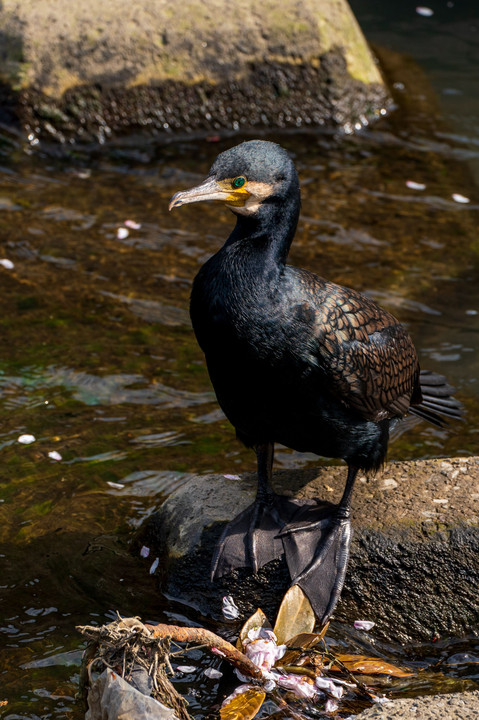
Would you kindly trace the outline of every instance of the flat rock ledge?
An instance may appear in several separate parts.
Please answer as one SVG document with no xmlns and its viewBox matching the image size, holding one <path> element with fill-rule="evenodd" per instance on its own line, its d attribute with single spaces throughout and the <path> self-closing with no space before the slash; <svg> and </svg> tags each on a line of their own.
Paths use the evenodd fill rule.
<svg viewBox="0 0 479 720">
<path fill-rule="evenodd" d="M 446 695 L 428 696 L 416 698 L 396 700 L 377 706 L 368 709 L 356 716 L 356 720 L 476 720 L 479 716 L 479 691 L 468 692 Z"/>
<path fill-rule="evenodd" d="M 247 0 L 237 4 L 221 0 L 186 0 L 181 3 L 168 3 L 163 0 L 105 0 L 101 3 L 91 0 L 73 3 L 69 0 L 4 0 L 0 5 L 0 123 L 5 126 L 19 120 L 35 141 L 39 136 L 60 141 L 104 139 L 126 130 L 145 129 L 166 137 L 174 133 L 210 133 L 262 128 L 328 126 L 364 124 L 377 117 L 388 102 L 388 94 L 375 61 L 346 0 L 271 0 L 260 4 Z"/>
<path fill-rule="evenodd" d="M 440 637 L 469 635 L 477 630 L 479 615 L 479 457 L 389 463 L 375 476 L 358 478 L 353 501 L 353 539 L 348 574 L 342 597 L 333 617 L 348 622 L 361 617 L 376 621 L 376 636 L 403 641 L 429 641 Z M 254 500 L 256 481 L 255 474 L 237 476 L 211 475 L 194 477 L 173 493 L 139 531 L 137 544 L 146 544 L 158 555 L 166 559 L 166 570 L 160 581 L 166 593 L 195 607 L 206 616 L 221 617 L 221 597 L 232 593 L 244 617 L 260 606 L 273 618 L 289 582 L 284 558 L 270 563 L 256 576 L 245 570 L 237 571 L 220 583 L 209 583 L 209 568 L 214 545 L 225 523 Z M 275 472 L 274 487 L 281 494 L 300 497 L 317 497 L 337 502 L 343 490 L 346 474 L 345 466 Z"/>
</svg>

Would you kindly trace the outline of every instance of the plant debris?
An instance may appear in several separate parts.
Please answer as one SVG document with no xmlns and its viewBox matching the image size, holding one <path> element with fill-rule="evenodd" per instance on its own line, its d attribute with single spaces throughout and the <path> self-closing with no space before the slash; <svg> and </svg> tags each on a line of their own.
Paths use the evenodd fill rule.
<svg viewBox="0 0 479 720">
<path fill-rule="evenodd" d="M 130 682 L 133 672 L 141 667 L 152 681 L 151 695 L 172 710 L 178 720 L 190 720 L 185 701 L 172 684 L 168 676 L 175 674 L 170 662 L 171 643 L 185 644 L 185 648 L 175 647 L 174 656 L 200 646 L 231 664 L 241 683 L 224 701 L 220 710 L 220 720 L 252 720 L 261 709 L 265 700 L 270 702 L 271 719 L 279 713 L 296 718 L 319 718 L 325 714 L 358 712 L 372 703 L 386 701 L 375 689 L 374 676 L 405 677 L 414 674 L 380 658 L 334 653 L 329 649 L 325 639 L 329 623 L 318 632 L 314 632 L 314 614 L 308 600 L 299 587 L 294 586 L 285 594 L 273 629 L 264 613 L 259 608 L 243 625 L 235 646 L 209 630 L 164 624 L 152 625 L 143 624 L 138 618 L 121 619 L 102 627 L 85 626 L 76 628 L 89 640 L 83 663 L 83 690 L 92 685 L 92 671 L 110 668 Z M 211 667 L 202 672 L 211 679 L 219 679 L 225 672 Z M 180 674 L 195 672 L 195 665 L 178 665 L 176 672 Z M 358 679 L 358 675 L 367 676 L 368 685 Z"/>
<path fill-rule="evenodd" d="M 134 669 L 143 668 L 151 679 L 153 687 L 151 695 L 168 707 L 172 708 L 178 720 L 191 720 L 186 708 L 186 701 L 176 690 L 167 676 L 167 670 L 173 674 L 169 659 L 170 649 L 170 637 L 155 636 L 148 627 L 137 618 L 121 618 L 119 615 L 117 620 L 101 627 L 91 626 L 78 626 L 77 630 L 90 640 L 84 656 L 80 684 L 81 693 L 85 696 L 85 690 L 93 684 L 92 672 L 95 668 L 103 671 L 106 667 L 115 670 L 125 681 L 131 681 Z"/>
</svg>

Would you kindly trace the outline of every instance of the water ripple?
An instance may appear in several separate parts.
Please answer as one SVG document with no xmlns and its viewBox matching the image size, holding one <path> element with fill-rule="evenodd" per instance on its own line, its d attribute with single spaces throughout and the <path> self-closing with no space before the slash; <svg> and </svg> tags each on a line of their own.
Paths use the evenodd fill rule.
<svg viewBox="0 0 479 720">
<path fill-rule="evenodd" d="M 101 376 L 65 367 L 48 366 L 44 369 L 25 369 L 25 374 L 21 376 L 0 376 L 0 398 L 5 397 L 13 403 L 15 395 L 29 398 L 33 391 L 57 387 L 62 387 L 72 393 L 74 399 L 86 405 L 118 405 L 123 404 L 154 405 L 166 408 L 186 408 L 211 402 L 215 398 L 212 392 L 194 392 L 176 389 L 159 383 L 150 383 L 141 375 L 123 373 Z"/>
</svg>

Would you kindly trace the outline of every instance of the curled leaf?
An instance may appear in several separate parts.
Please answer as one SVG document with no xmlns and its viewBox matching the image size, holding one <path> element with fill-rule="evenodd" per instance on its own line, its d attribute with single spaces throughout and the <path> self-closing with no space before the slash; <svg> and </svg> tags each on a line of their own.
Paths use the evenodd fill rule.
<svg viewBox="0 0 479 720">
<path fill-rule="evenodd" d="M 288 648 L 283 658 L 282 664 L 287 665 L 294 665 L 303 653 L 319 644 L 324 637 L 329 627 L 329 621 L 321 630 L 319 633 L 300 633 L 289 639 L 286 644 Z"/>
<path fill-rule="evenodd" d="M 291 638 L 301 633 L 311 633 L 314 628 L 315 622 L 315 617 L 314 612 L 308 599 L 304 593 L 298 585 L 292 585 L 285 594 L 279 609 L 274 629 L 277 639 L 278 644 L 282 644 Z"/>
<path fill-rule="evenodd" d="M 226 703 L 220 710 L 220 716 L 221 720 L 252 720 L 256 715 L 261 707 L 265 698 L 265 693 L 255 688 L 251 688 L 240 694 L 235 696 L 231 701 Z"/>
<path fill-rule="evenodd" d="M 271 625 L 263 611 L 261 609 L 257 609 L 257 611 L 251 616 L 246 621 L 242 628 L 236 644 L 237 649 L 244 653 L 244 642 L 248 636 L 248 632 L 253 629 L 262 627 L 270 629 Z"/>
<path fill-rule="evenodd" d="M 337 660 L 348 670 L 354 673 L 372 675 L 389 675 L 393 677 L 409 677 L 415 674 L 413 672 L 404 670 L 380 658 L 373 658 L 365 656 L 344 654 L 336 656 Z M 338 671 L 342 669 L 339 664 L 333 663 L 331 670 Z"/>
</svg>

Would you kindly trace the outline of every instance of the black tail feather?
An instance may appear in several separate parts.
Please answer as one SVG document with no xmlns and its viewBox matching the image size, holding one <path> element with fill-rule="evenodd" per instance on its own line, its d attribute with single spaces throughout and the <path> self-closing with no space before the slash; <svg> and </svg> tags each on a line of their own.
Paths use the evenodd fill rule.
<svg viewBox="0 0 479 720">
<path fill-rule="evenodd" d="M 453 397 L 454 389 L 447 381 L 445 377 L 436 373 L 423 369 L 420 373 L 420 382 L 422 397 L 421 403 L 410 407 L 409 412 L 439 427 L 443 427 L 448 425 L 446 418 L 458 420 L 463 418 L 463 407 L 461 403 Z"/>
</svg>

